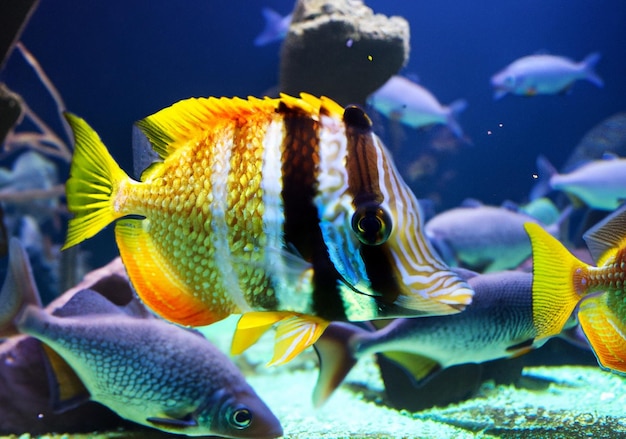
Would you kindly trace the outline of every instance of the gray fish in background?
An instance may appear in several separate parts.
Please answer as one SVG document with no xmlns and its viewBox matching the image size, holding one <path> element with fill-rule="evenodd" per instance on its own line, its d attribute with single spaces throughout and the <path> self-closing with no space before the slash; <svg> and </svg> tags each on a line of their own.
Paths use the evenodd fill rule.
<svg viewBox="0 0 626 439">
<path fill-rule="evenodd" d="M 556 94 L 563 93 L 569 90 L 577 80 L 585 79 L 599 87 L 603 87 L 603 81 L 593 70 L 600 58 L 600 53 L 592 53 L 579 63 L 565 57 L 543 54 L 534 55 L 522 57 L 510 64 L 501 71 L 492 76 L 491 83 L 495 91 L 494 98 L 499 99 L 508 93 L 517 95 L 532 96 L 540 94 Z"/>
<path fill-rule="evenodd" d="M 448 265 L 455 266 L 461 266 L 482 272 L 492 272 L 515 268 L 531 256 L 531 248 L 530 241 L 523 227 L 524 223 L 528 221 L 540 223 L 537 219 L 513 208 L 489 206 L 474 200 L 466 200 L 461 207 L 450 209 L 435 216 L 428 221 L 425 226 L 426 235 Z M 530 205 L 524 208 L 532 211 Z"/>
<path fill-rule="evenodd" d="M 369 97 L 368 101 L 376 110 L 392 120 L 398 121 L 403 124 L 414 128 L 418 128 L 435 124 L 444 124 L 459 138 L 463 138 L 463 131 L 457 120 L 458 116 L 467 106 L 467 102 L 463 98 L 453 102 L 448 106 L 442 105 L 432 93 L 424 87 L 401 76 L 392 76 L 392 77 Z"/>
<path fill-rule="evenodd" d="M 245 380 L 242 374 L 228 358 L 199 334 L 152 317 L 131 315 L 92 290 L 84 290 L 74 296 L 73 306 L 65 306 L 61 316 L 51 315 L 32 302 L 36 292 L 25 254 L 18 240 L 14 238 L 10 242 L 10 269 L 0 294 L 0 327 L 5 326 L 12 320 L 19 331 L 39 339 L 70 365 L 89 393 L 90 398 L 110 408 L 123 418 L 164 431 L 192 436 L 217 435 L 232 438 L 273 438 L 283 435 L 280 423 Z"/>
<path fill-rule="evenodd" d="M 255 46 L 263 46 L 276 41 L 282 41 L 286 36 L 292 20 L 293 14 L 291 13 L 283 17 L 278 13 L 270 8 L 264 6 L 262 13 L 265 20 L 265 26 L 262 32 L 255 38 L 254 43 Z"/>
<path fill-rule="evenodd" d="M 613 115 L 599 123 L 586 133 L 580 141 L 574 148 L 572 154 L 570 155 L 561 169 L 561 172 L 566 173 L 571 171 L 585 163 L 594 160 L 600 159 L 607 154 L 614 154 L 622 157 L 626 157 L 626 113 L 622 112 Z"/>
<path fill-rule="evenodd" d="M 532 274 L 518 271 L 501 272 L 474 276 L 468 282 L 475 292 L 473 303 L 460 314 L 448 316 L 396 319 L 383 328 L 372 332 L 348 323 L 333 322 L 315 345 L 320 361 L 320 371 L 313 397 L 314 405 L 318 406 L 324 403 L 358 360 L 365 355 L 382 352 L 390 359 L 397 362 L 412 374 L 416 381 L 425 381 L 441 370 L 456 365 L 468 363 L 479 363 L 501 358 L 518 356 L 542 345 L 550 338 L 544 334 L 557 332 L 575 326 L 575 319 L 570 318 L 566 323 L 551 318 L 553 313 L 571 315 L 578 303 L 561 297 L 545 297 L 532 294 Z"/>
<path fill-rule="evenodd" d="M 551 190 L 563 191 L 572 198 L 581 200 L 589 207 L 594 209 L 610 211 L 617 209 L 626 199 L 626 159 L 611 155 L 606 155 L 604 159 L 590 161 L 565 174 L 559 174 L 546 158 L 541 156 L 537 160 L 539 181 L 532 194 L 540 195 Z"/>
</svg>

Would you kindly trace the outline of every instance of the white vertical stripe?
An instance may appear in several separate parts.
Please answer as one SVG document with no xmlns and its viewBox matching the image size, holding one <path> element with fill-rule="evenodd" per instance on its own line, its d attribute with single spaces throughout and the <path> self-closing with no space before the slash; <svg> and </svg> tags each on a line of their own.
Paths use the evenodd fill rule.
<svg viewBox="0 0 626 439">
<path fill-rule="evenodd" d="M 211 235 L 212 243 L 215 249 L 214 261 L 220 274 L 222 287 L 226 293 L 226 297 L 230 297 L 240 313 L 247 312 L 251 309 L 240 286 L 238 276 L 233 267 L 233 262 L 229 246 L 228 231 L 225 215 L 228 208 L 228 189 L 227 185 L 230 169 L 230 160 L 233 148 L 233 140 L 234 130 L 219 136 L 219 140 L 212 148 L 213 157 L 210 178 L 213 198 L 210 205 L 211 225 Z"/>
</svg>

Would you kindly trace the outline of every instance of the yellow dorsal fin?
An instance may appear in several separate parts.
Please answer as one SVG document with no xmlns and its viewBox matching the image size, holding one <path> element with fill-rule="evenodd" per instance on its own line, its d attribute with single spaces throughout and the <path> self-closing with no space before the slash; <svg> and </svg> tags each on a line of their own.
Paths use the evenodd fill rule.
<svg viewBox="0 0 626 439">
<path fill-rule="evenodd" d="M 590 297 L 584 300 L 581 305 L 578 314 L 578 318 L 582 328 L 601 366 L 626 375 L 626 326 L 622 320 L 616 317 L 614 313 L 608 305 L 607 301 L 608 295 L 606 293 L 596 296 Z"/>
<path fill-rule="evenodd" d="M 146 136 L 157 154 L 163 159 L 167 157 L 174 151 L 192 139 L 211 129 L 222 120 L 228 119 L 233 120 L 240 118 L 249 118 L 251 114 L 261 112 L 274 112 L 278 105 L 280 99 L 260 99 L 251 97 L 247 99 L 237 98 L 191 98 L 180 101 L 160 111 L 135 123 Z"/>
<path fill-rule="evenodd" d="M 535 223 L 527 222 L 524 226 L 531 240 L 533 259 L 533 283 L 532 287 L 533 321 L 539 339 L 559 334 L 580 300 L 586 292 L 580 289 L 578 278 L 587 271 L 588 266 L 573 256 L 557 239 L 553 237 L 539 225 Z"/>
</svg>

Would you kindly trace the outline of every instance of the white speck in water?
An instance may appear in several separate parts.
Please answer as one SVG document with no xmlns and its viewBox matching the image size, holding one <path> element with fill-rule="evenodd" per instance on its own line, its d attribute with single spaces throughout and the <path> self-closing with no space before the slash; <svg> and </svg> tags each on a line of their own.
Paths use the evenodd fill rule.
<svg viewBox="0 0 626 439">
<path fill-rule="evenodd" d="M 353 40 L 352 39 L 348 39 L 346 42 L 346 47 L 350 48 L 350 46 L 351 48 L 353 44 Z"/>
<path fill-rule="evenodd" d="M 44 418 L 44 414 L 43 413 L 39 413 L 37 416 L 38 419 L 42 419 Z"/>
<path fill-rule="evenodd" d="M 487 135 L 491 135 L 492 133 L 491 129 L 490 131 L 489 129 L 487 132 Z"/>
</svg>

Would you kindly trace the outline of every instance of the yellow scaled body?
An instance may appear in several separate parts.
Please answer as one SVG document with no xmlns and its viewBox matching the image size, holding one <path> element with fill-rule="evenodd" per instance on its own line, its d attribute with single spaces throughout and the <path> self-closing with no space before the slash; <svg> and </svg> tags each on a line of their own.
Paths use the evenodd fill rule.
<svg viewBox="0 0 626 439">
<path fill-rule="evenodd" d="M 286 361 L 316 340 L 330 320 L 367 320 L 405 315 L 449 314 L 460 311 L 471 300 L 472 290 L 440 261 L 423 236 L 419 205 L 396 171 L 384 147 L 370 129 L 368 117 L 355 106 L 345 110 L 329 99 L 302 95 L 302 99 L 284 96 L 277 99 L 186 99 L 137 123 L 161 159 L 143 172 L 140 183 L 129 178 L 114 161 L 94 131 L 80 117 L 66 115 L 76 135 L 76 149 L 67 186 L 68 207 L 75 216 L 70 220 L 66 248 L 89 238 L 116 219 L 116 243 L 135 290 L 149 307 L 165 318 L 184 325 L 206 325 L 232 314 L 243 314 L 233 349 L 241 352 L 263 332 L 279 321 L 276 362 Z"/>
</svg>

